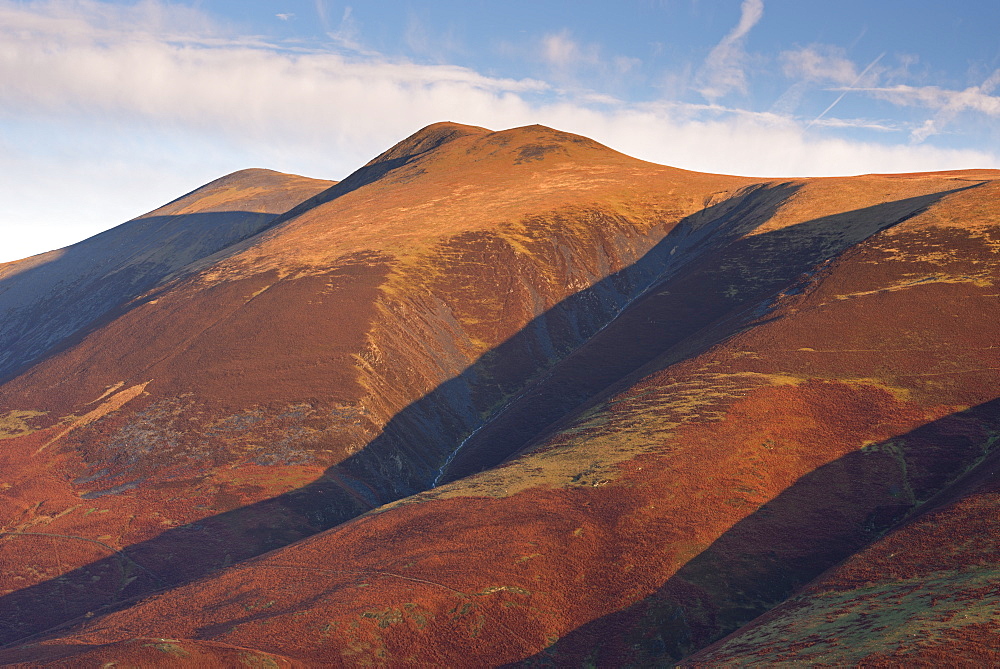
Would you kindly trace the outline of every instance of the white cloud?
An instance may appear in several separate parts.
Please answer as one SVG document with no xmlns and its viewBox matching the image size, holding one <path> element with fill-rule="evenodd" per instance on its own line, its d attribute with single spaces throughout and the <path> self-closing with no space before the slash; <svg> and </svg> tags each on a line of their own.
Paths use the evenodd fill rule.
<svg viewBox="0 0 1000 669">
<path fill-rule="evenodd" d="M 927 86 L 917 87 L 902 85 L 887 87 L 872 87 L 857 89 L 897 105 L 926 107 L 935 111 L 935 116 L 927 120 L 910 134 L 913 141 L 920 142 L 932 135 L 939 133 L 960 114 L 964 112 L 971 112 L 992 117 L 1000 117 L 1000 96 L 990 95 L 1000 84 L 1000 70 L 995 70 L 981 85 L 970 87 L 960 91 L 944 89 L 936 86 Z"/>
<path fill-rule="evenodd" d="M 651 161 L 698 171 L 772 177 L 845 175 L 850 174 L 908 172 L 979 167 L 1000 168 L 1000 157 L 983 151 L 942 149 L 928 146 L 894 146 L 841 139 L 817 139 L 806 133 L 798 123 L 774 115 L 745 113 L 728 113 L 721 108 L 718 117 L 710 120 L 691 119 L 688 109 L 662 105 L 644 105 L 603 113 L 566 104 L 551 106 L 538 111 L 539 122 L 592 137 L 627 154 Z"/>
<path fill-rule="evenodd" d="M 55 247 L 79 240 L 101 223 L 108 228 L 229 171 L 247 167 L 263 167 L 337 180 L 421 126 L 445 119 L 498 129 L 538 123 L 589 136 L 616 149 L 647 160 L 695 170 L 768 176 L 799 176 L 1000 166 L 1000 157 L 987 151 L 950 151 L 927 146 L 892 146 L 822 139 L 783 115 L 751 112 L 719 105 L 630 104 L 596 91 L 560 91 L 544 81 L 496 78 L 451 65 L 421 65 L 370 54 L 298 50 L 230 36 L 193 10 L 149 1 L 128 7 L 94 2 L 0 2 L 0 172 L 11 177 L 0 181 L 0 224 L 6 237 L 0 261 L 49 249 L 14 246 L 18 238 Z M 566 33 L 555 33 L 549 44 L 552 63 L 567 63 L 574 53 L 591 56 Z M 760 17 L 760 4 L 748 1 L 734 39 L 739 40 Z M 38 236 L 38 228 L 79 223 L 78 234 Z"/>
<path fill-rule="evenodd" d="M 949 90 L 934 86 L 915 87 L 904 85 L 890 87 L 873 87 L 854 89 L 871 93 L 877 97 L 901 105 L 921 106 L 936 110 L 974 111 L 991 116 L 1000 116 L 1000 97 L 987 94 L 982 86 L 970 87 L 960 91 Z"/>
<path fill-rule="evenodd" d="M 600 61 L 599 48 L 595 45 L 581 45 L 571 37 L 567 29 L 557 33 L 546 34 L 541 41 L 541 56 L 546 63 L 557 70 L 567 70 L 574 69 L 583 65 L 597 65 Z"/>
<path fill-rule="evenodd" d="M 780 58 L 785 76 L 794 79 L 803 79 L 812 81 L 831 82 L 843 85 L 849 85 L 859 77 L 854 63 L 845 57 L 843 49 L 826 45 L 813 45 L 799 50 L 781 52 Z"/>
<path fill-rule="evenodd" d="M 741 7 L 741 15 L 737 26 L 720 41 L 709 54 L 698 76 L 698 91 L 708 100 L 713 101 L 733 91 L 746 94 L 747 90 L 745 68 L 747 56 L 744 47 L 745 38 L 751 29 L 762 17 L 764 8 L 763 0 L 743 0 Z"/>
<path fill-rule="evenodd" d="M 407 132 L 415 119 L 437 119 L 455 112 L 455 92 L 460 92 L 470 106 L 503 105 L 506 93 L 522 94 L 547 90 L 541 81 L 491 78 L 461 67 L 420 65 L 374 58 L 354 58 L 328 52 L 291 52 L 217 39 L 210 43 L 191 37 L 182 44 L 151 32 L 84 30 L 85 23 L 75 16 L 68 32 L 66 18 L 0 8 L 0 101 L 5 114 L 46 114 L 74 116 L 85 113 L 147 119 L 211 130 L 244 138 L 289 141 L 314 140 L 318 130 L 335 135 L 346 124 L 352 135 L 342 139 L 367 144 L 373 135 L 384 136 L 385 131 Z"/>
<path fill-rule="evenodd" d="M 854 128 L 881 131 L 884 132 L 897 132 L 901 130 L 899 126 L 891 122 L 866 119 L 821 118 L 817 118 L 809 124 L 825 127 L 842 128 Z"/>
</svg>

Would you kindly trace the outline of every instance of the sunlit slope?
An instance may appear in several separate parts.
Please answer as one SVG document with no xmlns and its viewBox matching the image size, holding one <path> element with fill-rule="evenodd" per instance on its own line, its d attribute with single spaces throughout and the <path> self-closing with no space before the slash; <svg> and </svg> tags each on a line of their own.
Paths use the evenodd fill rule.
<svg viewBox="0 0 1000 669">
<path fill-rule="evenodd" d="M 315 533 L 381 504 L 430 487 L 456 447 L 501 405 L 606 324 L 673 261 L 663 241 L 686 216 L 738 194 L 753 183 L 747 179 L 690 173 L 632 159 L 586 139 L 538 126 L 498 132 L 440 123 L 415 134 L 340 183 L 305 198 L 286 198 L 279 182 L 254 195 L 291 207 L 262 231 L 187 266 L 184 272 L 133 299 L 121 313 L 0 387 L 4 525 L 0 553 L 5 600 L 0 608 L 4 639 L 10 642 L 108 605 L 179 583 Z M 183 200 L 168 206 L 164 215 L 186 215 Z M 237 206 L 222 193 L 218 206 Z"/>
<path fill-rule="evenodd" d="M 477 666 L 519 661 L 607 665 L 673 663 L 785 601 L 797 588 L 856 553 L 842 570 L 876 563 L 881 547 L 937 516 L 926 515 L 879 542 L 879 538 L 941 494 L 975 501 L 966 474 L 988 458 L 1000 429 L 997 412 L 998 258 L 997 174 L 979 172 L 742 184 L 723 197 L 701 196 L 699 211 L 687 216 L 666 236 L 661 273 L 608 325 L 591 332 L 583 345 L 520 385 L 496 391 L 492 417 L 451 462 L 453 476 L 504 461 L 496 467 L 379 508 L 337 527 L 96 619 L 12 658 L 47 652 L 71 657 L 73 643 L 89 648 L 141 638 L 198 639 L 316 664 L 413 663 Z M 991 571 L 978 569 L 979 544 L 954 552 L 940 536 L 922 552 L 924 573 L 947 572 L 970 587 L 995 587 Z M 926 658 L 974 661 L 990 637 L 982 628 L 920 614 L 913 619 L 963 635 L 985 633 L 978 642 Z M 863 572 L 875 584 L 872 610 L 889 611 L 899 598 L 895 583 L 918 572 L 895 576 Z M 811 643 L 814 629 L 792 617 L 782 628 L 805 635 L 786 643 L 796 653 Z M 259 254 L 225 266 L 233 274 L 269 260 Z M 498 347 L 492 356 L 516 365 L 524 350 Z M 823 661 L 807 654 L 768 656 L 765 643 L 756 650 L 765 659 Z M 868 652 L 895 653 L 889 633 Z M 820 611 L 823 591 L 845 586 L 824 584 L 808 605 Z M 740 650 L 707 658 L 740 662 Z M 343 477 L 371 469 L 330 469 Z M 115 645 L 102 658 L 115 659 Z"/>
<path fill-rule="evenodd" d="M 117 315 L 130 300 L 150 289 L 166 277 L 194 261 L 216 253 L 264 229 L 276 216 L 334 183 L 252 168 L 223 177 L 161 208 L 72 246 L 13 262 L 0 264 L 0 380 L 7 380 L 12 373 L 28 365 L 111 314 Z"/>
</svg>

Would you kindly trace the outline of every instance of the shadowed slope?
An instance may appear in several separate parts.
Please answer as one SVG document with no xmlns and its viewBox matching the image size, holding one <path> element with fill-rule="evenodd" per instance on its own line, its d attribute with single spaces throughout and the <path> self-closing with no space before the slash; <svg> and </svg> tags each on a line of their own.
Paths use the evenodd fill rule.
<svg viewBox="0 0 1000 669">
<path fill-rule="evenodd" d="M 644 665 L 674 662 L 727 630 L 737 627 L 847 557 L 854 564 L 887 541 L 877 539 L 895 521 L 917 508 L 929 497 L 933 502 L 937 485 L 916 490 L 915 497 L 904 499 L 903 490 L 910 482 L 899 468 L 916 464 L 918 474 L 926 475 L 928 458 L 947 472 L 945 483 L 963 470 L 948 460 L 957 459 L 979 471 L 986 463 L 976 465 L 1000 429 L 1000 399 L 979 406 L 939 419 L 883 442 L 873 443 L 807 473 L 747 517 L 736 523 L 700 554 L 685 563 L 655 594 L 629 607 L 577 629 L 549 649 L 525 662 L 529 666 L 620 663 L 624 660 Z M 868 581 L 853 591 L 819 591 L 815 586 L 721 642 L 687 660 L 684 666 L 738 666 L 786 662 L 840 666 L 874 662 L 900 638 L 917 634 L 926 643 L 925 627 L 943 639 L 965 636 L 964 623 L 983 623 L 979 620 L 955 620 L 956 607 L 969 593 L 946 593 L 963 580 L 924 583 L 920 597 L 910 597 L 908 611 L 901 611 L 896 600 L 906 598 L 918 579 L 886 584 L 870 570 Z M 986 659 L 981 651 L 992 643 L 996 635 L 984 629 L 968 647 L 928 656 L 938 659 Z M 938 568 L 950 549 L 941 543 L 924 547 L 923 556 Z M 951 610 L 921 610 L 935 594 L 942 601 L 953 595 Z M 975 529 L 993 534 L 996 519 L 982 520 Z M 977 573 L 979 586 L 996 581 L 996 574 Z M 845 605 L 853 596 L 862 615 L 851 614 Z M 980 564 L 989 554 L 969 551 L 967 557 Z M 862 549 L 876 539 L 875 548 Z"/>
<path fill-rule="evenodd" d="M 851 557 L 785 603 L 687 660 L 693 666 L 743 665 L 782 662 L 839 665 L 889 666 L 912 665 L 942 666 L 962 661 L 970 666 L 994 666 L 1000 658 L 1000 598 L 998 594 L 1000 552 L 997 525 L 1000 484 L 997 479 L 998 452 L 994 451 L 968 475 L 926 505 L 929 509 L 910 522 Z M 1000 434 L 1000 411 L 994 402 L 966 415 L 989 412 L 993 436 Z"/>
<path fill-rule="evenodd" d="M 680 251 L 680 268 L 665 272 L 633 306 L 593 338 L 474 436 L 465 444 L 448 469 L 449 479 L 490 468 L 543 436 L 561 417 L 669 350 L 676 360 L 724 339 L 745 326 L 747 319 L 759 316 L 770 308 L 769 301 L 851 245 L 911 217 L 940 198 L 944 193 L 916 197 L 823 217 L 785 227 L 776 209 L 788 209 L 800 188 L 786 184 L 750 192 L 746 197 L 726 203 L 732 206 L 715 218 L 711 207 L 679 230 L 671 253 Z"/>
<path fill-rule="evenodd" d="M 225 176 L 152 212 L 67 248 L 0 265 L 0 381 L 6 380 L 67 340 L 114 311 L 192 262 L 211 255 L 266 228 L 282 212 L 333 183 L 253 168 Z"/>
<path fill-rule="evenodd" d="M 735 282 L 690 280 L 692 304 L 726 305 L 680 341 L 666 337 L 649 363 L 596 396 L 583 413 L 574 411 L 529 451 L 500 467 L 388 505 L 351 522 L 105 617 L 41 648 L 122 641 L 134 637 L 197 638 L 322 663 L 378 661 L 479 665 L 522 659 L 568 637 L 549 651 L 557 662 L 587 659 L 604 664 L 663 661 L 704 644 L 777 603 L 796 585 L 885 529 L 976 463 L 991 443 L 989 424 L 960 410 L 995 399 L 996 290 L 998 237 L 995 223 L 966 217 L 995 203 L 995 183 L 955 192 L 956 182 L 943 175 L 921 185 L 925 192 L 823 220 L 793 222 L 756 235 L 730 237 L 722 255 L 703 254 L 710 276 L 732 277 Z M 835 180 L 801 188 L 769 220 L 824 208 L 808 206 L 811 189 L 819 202 L 838 189 L 845 201 L 858 202 L 852 183 L 893 192 L 893 181 Z M 772 524 L 763 513 L 765 535 L 789 538 L 749 565 L 736 549 L 758 535 L 738 528 L 772 502 L 786 520 Z M 804 276 L 761 275 L 756 256 L 763 248 L 775 258 L 824 263 Z M 670 322 L 676 302 L 637 299 L 620 318 L 639 312 L 652 321 Z M 779 501 L 799 480 L 824 493 L 813 510 Z M 699 556 L 730 569 L 721 588 L 692 560 Z M 830 505 L 845 481 L 870 481 L 852 488 L 847 503 Z M 638 641 L 630 646 L 605 642 L 624 628 Z M 651 294 L 686 284 L 674 276 Z M 599 632 L 570 634 L 589 622 Z M 354 458 L 328 474 L 352 470 Z M 316 500 L 301 498 L 303 508 L 317 509 Z M 608 357 L 622 341 L 612 337 Z"/>
<path fill-rule="evenodd" d="M 726 378 L 755 376 L 778 387 L 749 392 L 715 424 L 684 420 L 676 439 L 687 448 L 701 447 L 703 462 L 672 461 L 677 479 L 698 471 L 703 480 L 693 482 L 683 496 L 691 507 L 681 514 L 695 546 L 714 518 L 745 508 L 760 508 L 691 560 L 649 598 L 567 636 L 539 660 L 649 663 L 677 660 L 777 604 L 797 586 L 847 556 L 941 491 L 995 446 L 998 419 L 995 399 L 1000 362 L 994 342 L 1000 334 L 996 310 L 1000 232 L 995 214 L 996 182 L 949 196 L 924 213 L 878 235 L 836 260 L 804 286 L 805 291 L 779 300 L 774 319 L 733 339 L 714 355 L 705 373 L 719 380 L 708 386 L 681 379 L 670 386 L 693 400 Z M 695 658 L 710 664 L 739 662 L 747 648 L 761 661 L 853 662 L 851 654 L 809 655 L 811 625 L 771 627 L 771 636 L 752 628 L 719 651 Z M 760 495 L 796 469 L 831 452 L 848 454 L 804 477 L 774 501 Z M 647 431 L 654 383 L 642 393 L 631 391 L 613 402 L 625 426 L 643 404 Z M 976 404 L 980 406 L 906 433 L 905 424 Z M 886 589 L 868 601 L 872 615 L 883 607 L 891 619 L 894 596 Z M 891 633 L 884 639 L 873 636 L 865 652 L 893 652 Z M 860 619 L 854 618 L 823 629 L 845 635 Z M 971 651 L 989 644 L 987 635 L 967 639 Z M 927 557 L 948 564 L 948 549 L 943 547 Z M 781 652 L 767 645 L 785 634 Z M 964 655 L 957 645 L 955 657 L 973 661 L 978 654 Z M 844 608 L 832 605 L 822 611 L 840 616 Z M 853 643 L 830 641 L 845 651 Z M 816 385 L 816 379 L 838 380 L 828 385 Z M 704 496 L 718 501 L 706 507 Z"/>
<path fill-rule="evenodd" d="M 998 622 L 997 523 L 997 466 L 1000 411 L 995 400 L 960 415 L 967 425 L 951 430 L 951 438 L 938 438 L 941 460 L 949 458 L 968 429 L 984 429 L 981 461 L 970 473 L 920 507 L 920 515 L 822 576 L 797 596 L 722 641 L 690 658 L 693 665 L 739 664 L 784 662 L 839 665 L 962 664 L 981 666 L 997 663 Z M 929 211 L 914 234 L 924 248 L 922 258 L 938 266 L 924 281 L 893 285 L 895 291 L 916 289 L 923 283 L 938 283 L 937 318 L 963 333 L 950 355 L 931 348 L 936 364 L 918 378 L 921 395 L 968 393 L 977 388 L 996 388 L 996 318 L 991 304 L 973 300 L 972 284 L 991 289 L 987 296 L 996 301 L 996 277 L 984 271 L 984 241 L 995 255 L 1000 242 L 996 229 L 1000 215 L 995 184 L 988 185 L 980 198 L 955 198 L 947 217 Z M 935 254 L 929 243 L 937 237 L 953 248 L 948 262 Z M 857 292 L 856 277 L 840 287 L 855 298 L 872 298 L 865 292 Z M 896 358 L 885 362 L 904 376 L 908 370 Z M 891 443 L 882 450 L 898 453 L 905 444 Z M 910 355 L 929 350 L 927 337 Z M 941 294 L 942 284 L 952 283 L 950 295 Z M 889 246 L 897 258 L 906 250 Z M 936 324 L 931 320 L 924 327 L 930 331 Z"/>
</svg>

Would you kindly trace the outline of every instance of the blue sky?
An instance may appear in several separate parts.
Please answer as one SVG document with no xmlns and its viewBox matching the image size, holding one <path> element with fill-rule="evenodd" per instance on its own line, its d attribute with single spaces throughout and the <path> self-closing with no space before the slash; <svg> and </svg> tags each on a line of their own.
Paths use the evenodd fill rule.
<svg viewBox="0 0 1000 669">
<path fill-rule="evenodd" d="M 231 0 L 111 2 L 92 0 L 0 1 L 0 263 L 70 244 L 156 207 L 220 175 L 246 167 L 261 167 L 331 179 L 342 178 L 385 148 L 430 122 L 450 120 L 500 129 L 537 122 L 586 135 L 645 160 L 696 170 L 768 176 L 829 175 L 1000 166 L 1000 4 L 993 0 L 948 3 L 894 0 L 620 0 L 616 2 L 436 1 Z"/>
</svg>

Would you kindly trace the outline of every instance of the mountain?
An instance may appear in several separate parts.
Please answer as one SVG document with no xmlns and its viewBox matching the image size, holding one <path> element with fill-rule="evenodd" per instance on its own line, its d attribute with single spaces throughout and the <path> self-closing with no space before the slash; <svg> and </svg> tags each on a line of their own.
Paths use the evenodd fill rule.
<svg viewBox="0 0 1000 669">
<path fill-rule="evenodd" d="M 588 139 L 536 125 L 501 132 L 443 122 L 418 131 L 337 184 L 253 170 L 225 177 L 149 215 L 65 250 L 0 267 L 1 313 L 8 378 L 0 388 L 0 454 L 4 469 L 0 539 L 0 661 L 73 666 L 110 662 L 291 666 L 300 664 L 597 665 L 742 662 L 744 658 L 841 663 L 906 656 L 905 634 L 936 635 L 933 659 L 976 660 L 991 641 L 988 605 L 972 621 L 938 620 L 925 602 L 997 583 L 975 509 L 987 503 L 1000 416 L 997 411 L 998 172 L 986 170 L 823 179 L 766 180 L 694 173 L 632 159 Z M 884 633 L 853 640 L 830 621 L 849 603 L 878 612 Z M 922 545 L 912 564 L 891 557 L 896 545 Z M 921 583 L 928 596 L 910 596 L 909 583 Z"/>
<path fill-rule="evenodd" d="M 101 321 L 191 262 L 214 254 L 261 231 L 292 206 L 330 187 L 334 183 L 252 168 L 221 178 L 148 214 L 72 246 L 13 262 L 0 264 L 0 313 L 5 314 L 0 335 L 0 379 L 8 379 L 10 375 L 56 348 L 88 326 Z"/>
</svg>

